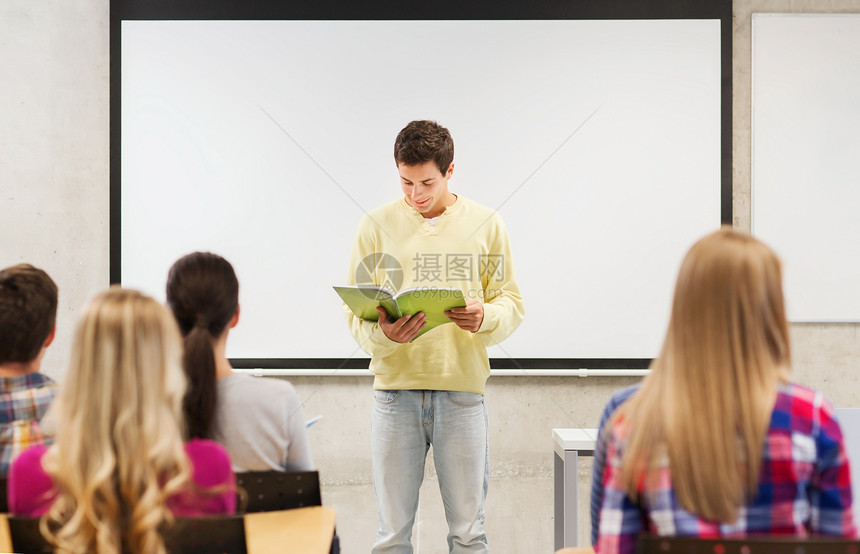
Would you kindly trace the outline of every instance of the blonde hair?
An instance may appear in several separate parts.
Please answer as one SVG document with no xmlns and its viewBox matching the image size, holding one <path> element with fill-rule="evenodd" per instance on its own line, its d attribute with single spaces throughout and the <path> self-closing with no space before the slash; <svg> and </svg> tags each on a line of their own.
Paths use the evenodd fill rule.
<svg viewBox="0 0 860 554">
<path fill-rule="evenodd" d="M 42 532 L 60 552 L 145 553 L 165 551 L 161 531 L 173 521 L 165 500 L 183 489 L 189 481 L 190 465 L 183 446 L 182 401 L 186 386 L 181 364 L 181 340 L 174 318 L 161 304 L 139 292 L 113 287 L 94 298 L 85 310 L 77 326 L 68 373 L 58 401 L 58 429 L 56 442 L 45 455 L 43 464 L 59 495 L 41 521 Z"/>
<path fill-rule="evenodd" d="M 668 457 L 672 483 L 680 504 L 688 511 L 709 520 L 731 523 L 737 520 L 740 508 L 756 494 L 766 434 L 780 381 L 786 380 L 790 361 L 788 327 L 785 315 L 780 260 L 770 248 L 749 235 L 725 227 L 699 240 L 685 257 L 678 276 L 668 329 L 662 348 L 642 386 L 617 413 L 618 422 L 627 428 L 627 443 L 623 454 L 621 479 L 627 493 L 633 497 L 656 485 L 656 468 L 663 456 Z"/>
</svg>

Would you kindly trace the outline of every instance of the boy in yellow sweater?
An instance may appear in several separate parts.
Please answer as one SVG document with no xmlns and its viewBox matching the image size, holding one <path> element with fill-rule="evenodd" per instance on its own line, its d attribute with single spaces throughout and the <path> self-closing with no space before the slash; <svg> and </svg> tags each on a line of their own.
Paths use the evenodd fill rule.
<svg viewBox="0 0 860 554">
<path fill-rule="evenodd" d="M 368 213 L 360 222 L 351 257 L 349 283 L 385 285 L 399 290 L 411 287 L 460 288 L 468 304 L 445 313 L 454 323 L 438 326 L 411 343 L 425 324 L 425 314 L 408 315 L 390 322 L 381 307 L 379 322 L 360 319 L 345 307 L 352 335 L 372 358 L 370 368 L 375 375 L 371 436 L 374 486 L 380 527 L 372 553 L 412 553 L 411 537 L 427 450 L 433 444 L 434 460 L 449 528 L 449 552 L 488 552 L 483 524 L 488 478 L 488 423 L 483 389 L 490 370 L 486 347 L 501 341 L 512 333 L 524 318 L 524 305 L 516 283 L 510 246 L 504 223 L 497 212 L 447 190 L 454 168 L 452 139 L 448 130 L 432 121 L 412 121 L 397 135 L 394 154 L 404 196 Z"/>
</svg>

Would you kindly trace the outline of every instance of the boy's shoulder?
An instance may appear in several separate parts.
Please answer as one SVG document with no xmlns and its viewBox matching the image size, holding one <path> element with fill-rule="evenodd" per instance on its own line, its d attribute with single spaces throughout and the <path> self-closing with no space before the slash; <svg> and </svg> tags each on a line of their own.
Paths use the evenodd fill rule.
<svg viewBox="0 0 860 554">
<path fill-rule="evenodd" d="M 399 217 L 407 213 L 407 207 L 403 201 L 402 196 L 396 199 L 376 207 L 365 212 L 359 223 L 359 228 L 378 225 L 383 221 L 387 221 L 393 218 Z"/>
<path fill-rule="evenodd" d="M 401 196 L 396 199 L 379 206 L 365 213 L 359 225 L 360 230 L 377 228 L 386 223 L 404 218 L 408 220 L 414 213 Z M 446 214 L 453 217 L 479 220 L 484 223 L 490 223 L 500 226 L 504 226 L 503 220 L 497 209 L 485 205 L 464 196 L 458 195 L 457 201 L 446 210 Z"/>
<path fill-rule="evenodd" d="M 28 382 L 33 386 L 57 386 L 57 382 L 47 375 L 37 372 L 33 373 L 27 374 Z"/>
<path fill-rule="evenodd" d="M 0 377 L 0 393 L 7 394 L 25 390 L 45 388 L 57 388 L 57 383 L 47 375 L 36 372 L 32 373 L 27 373 L 10 377 Z"/>
<path fill-rule="evenodd" d="M 462 213 L 466 218 L 479 220 L 484 224 L 490 224 L 500 227 L 504 227 L 504 221 L 498 209 L 485 205 L 466 197 L 458 196 L 458 201 L 453 205 L 452 215 Z"/>
</svg>

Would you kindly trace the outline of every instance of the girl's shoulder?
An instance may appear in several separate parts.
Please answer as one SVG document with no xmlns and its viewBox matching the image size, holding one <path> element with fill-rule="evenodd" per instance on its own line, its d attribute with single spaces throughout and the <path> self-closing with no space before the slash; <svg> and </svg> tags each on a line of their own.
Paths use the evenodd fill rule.
<svg viewBox="0 0 860 554">
<path fill-rule="evenodd" d="M 206 462 L 223 458 L 230 460 L 226 450 L 222 445 L 217 442 L 212 440 L 195 438 L 189 441 L 185 445 L 185 451 L 193 465 L 197 466 L 197 462 Z"/>
</svg>

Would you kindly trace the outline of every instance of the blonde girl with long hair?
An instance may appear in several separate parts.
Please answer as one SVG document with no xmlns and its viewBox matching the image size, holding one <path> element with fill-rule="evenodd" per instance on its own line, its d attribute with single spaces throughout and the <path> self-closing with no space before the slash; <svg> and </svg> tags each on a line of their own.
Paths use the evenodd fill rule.
<svg viewBox="0 0 860 554">
<path fill-rule="evenodd" d="M 15 460 L 9 478 L 10 511 L 14 514 L 42 518 L 41 530 L 58 552 L 141 553 L 165 552 L 162 534 L 176 515 L 187 516 L 233 512 L 235 508 L 235 485 L 228 455 L 219 445 L 208 441 L 183 442 L 182 401 L 186 386 L 181 364 L 181 339 L 172 315 L 155 300 L 140 293 L 114 287 L 92 299 L 78 323 L 72 347 L 71 363 L 56 406 L 57 436 L 54 446 L 30 448 Z"/>
<path fill-rule="evenodd" d="M 749 235 L 726 227 L 699 240 L 684 258 L 676 284 L 669 325 L 661 351 L 639 389 L 617 411 L 606 427 L 607 447 L 597 549 L 598 553 L 635 552 L 637 533 L 708 537 L 768 534 L 855 536 L 849 469 L 841 430 L 828 401 L 819 392 L 788 382 L 790 363 L 789 335 L 782 290 L 782 271 L 779 259 L 769 247 Z"/>
</svg>

